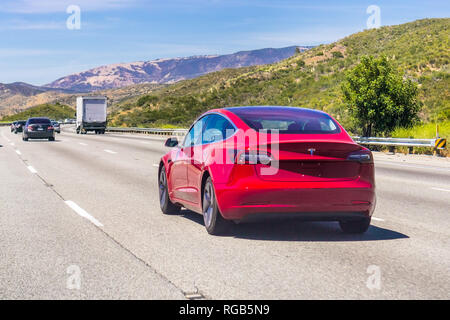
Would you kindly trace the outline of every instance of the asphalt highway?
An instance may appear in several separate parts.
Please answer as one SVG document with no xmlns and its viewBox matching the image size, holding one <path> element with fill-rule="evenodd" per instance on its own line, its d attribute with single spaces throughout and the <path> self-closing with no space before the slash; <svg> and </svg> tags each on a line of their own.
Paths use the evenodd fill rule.
<svg viewBox="0 0 450 320">
<path fill-rule="evenodd" d="M 166 216 L 159 209 L 157 175 L 159 159 L 166 151 L 162 138 L 129 134 L 76 135 L 72 127 L 65 127 L 54 142 L 39 140 L 21 141 L 21 135 L 12 134 L 7 126 L 0 129 L 0 248 L 0 299 L 226 299 L 450 299 L 450 163 L 449 159 L 427 156 L 375 154 L 377 193 L 377 205 L 370 229 L 364 235 L 348 235 L 342 233 L 337 223 L 288 220 L 252 223 L 235 225 L 228 235 L 217 237 L 206 234 L 201 216 L 185 210 L 182 215 Z"/>
</svg>

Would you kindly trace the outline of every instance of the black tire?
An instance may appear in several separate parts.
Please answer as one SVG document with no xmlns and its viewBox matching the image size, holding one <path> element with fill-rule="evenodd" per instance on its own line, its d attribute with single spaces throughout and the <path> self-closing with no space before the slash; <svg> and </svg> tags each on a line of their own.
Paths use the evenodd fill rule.
<svg viewBox="0 0 450 320">
<path fill-rule="evenodd" d="M 365 233 L 368 229 L 370 225 L 371 221 L 371 217 L 367 218 L 364 218 L 360 220 L 348 221 L 339 221 L 340 227 L 344 233 L 356 234 L 360 234 Z"/>
<path fill-rule="evenodd" d="M 49 141 L 55 141 L 55 138 L 53 137 L 48 138 Z"/>
<path fill-rule="evenodd" d="M 202 198 L 202 211 L 204 220 L 204 224 L 206 229 L 209 234 L 213 235 L 217 235 L 224 234 L 229 228 L 231 224 L 230 221 L 224 219 L 221 214 L 218 207 L 215 195 L 214 185 L 213 185 L 211 177 L 208 177 L 206 181 L 203 189 Z"/>
<path fill-rule="evenodd" d="M 162 166 L 159 173 L 158 184 L 160 204 L 161 211 L 165 214 L 171 215 L 179 213 L 181 208 L 178 206 L 172 203 L 169 197 L 167 182 L 167 177 L 166 172 L 164 166 Z"/>
<path fill-rule="evenodd" d="M 27 138 L 23 138 L 23 141 L 28 141 L 30 139 Z"/>
<path fill-rule="evenodd" d="M 80 129 L 78 127 L 76 130 L 76 134 L 80 134 Z"/>
</svg>

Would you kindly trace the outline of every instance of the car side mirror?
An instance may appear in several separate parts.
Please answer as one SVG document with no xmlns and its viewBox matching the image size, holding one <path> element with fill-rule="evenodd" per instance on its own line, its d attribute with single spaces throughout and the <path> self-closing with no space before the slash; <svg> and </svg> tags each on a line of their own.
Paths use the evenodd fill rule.
<svg viewBox="0 0 450 320">
<path fill-rule="evenodd" d="M 170 137 L 172 138 L 168 138 L 165 143 L 165 146 L 168 147 L 172 148 L 177 146 L 178 144 L 179 143 L 177 138 L 175 137 Z"/>
</svg>

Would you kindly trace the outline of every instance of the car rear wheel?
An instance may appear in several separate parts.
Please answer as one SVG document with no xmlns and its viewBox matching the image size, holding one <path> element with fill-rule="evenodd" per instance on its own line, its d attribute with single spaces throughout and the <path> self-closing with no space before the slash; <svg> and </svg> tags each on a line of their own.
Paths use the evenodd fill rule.
<svg viewBox="0 0 450 320">
<path fill-rule="evenodd" d="M 229 221 L 225 220 L 222 216 L 219 210 L 216 199 L 214 188 L 211 177 L 208 177 L 205 184 L 202 197 L 202 209 L 205 227 L 208 233 L 212 235 L 218 235 L 222 234 L 227 231 L 227 230 L 230 225 Z"/>
<path fill-rule="evenodd" d="M 356 234 L 361 233 L 365 233 L 368 229 L 370 225 L 371 221 L 371 217 L 367 218 L 364 218 L 360 220 L 350 221 L 340 221 L 339 223 L 341 228 L 343 232 L 348 233 Z"/>
<path fill-rule="evenodd" d="M 49 141 L 55 141 L 55 138 L 53 137 L 48 138 Z"/>
<path fill-rule="evenodd" d="M 170 199 L 168 194 L 167 177 L 166 172 L 164 167 L 163 165 L 160 171 L 158 184 L 159 186 L 159 193 L 160 205 L 161 209 L 164 214 L 177 214 L 179 213 L 181 208 L 178 206 L 172 203 Z"/>
</svg>

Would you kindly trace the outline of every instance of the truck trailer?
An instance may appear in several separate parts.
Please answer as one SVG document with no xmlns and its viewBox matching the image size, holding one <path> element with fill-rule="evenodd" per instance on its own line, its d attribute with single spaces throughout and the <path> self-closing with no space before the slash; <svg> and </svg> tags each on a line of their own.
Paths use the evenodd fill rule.
<svg viewBox="0 0 450 320">
<path fill-rule="evenodd" d="M 77 97 L 76 110 L 76 133 L 86 134 L 89 131 L 95 131 L 96 134 L 104 134 L 106 129 L 107 123 L 107 98 L 102 96 L 91 97 L 89 96 L 83 96 Z"/>
</svg>

